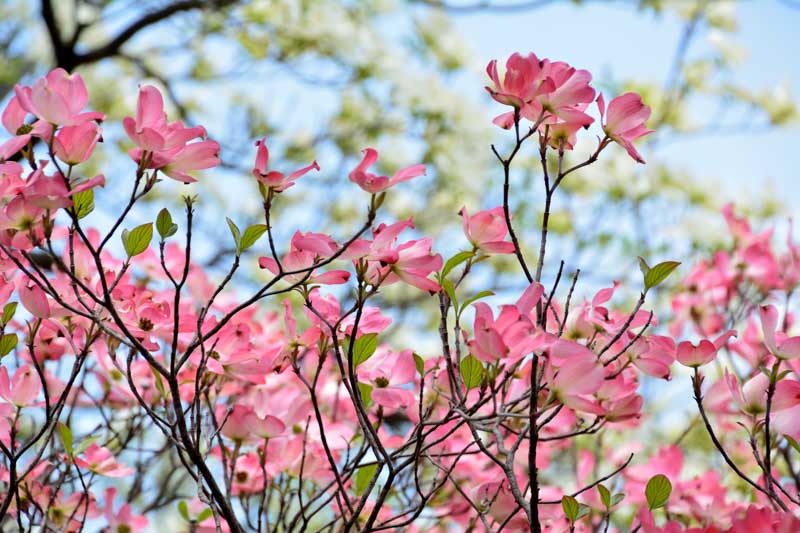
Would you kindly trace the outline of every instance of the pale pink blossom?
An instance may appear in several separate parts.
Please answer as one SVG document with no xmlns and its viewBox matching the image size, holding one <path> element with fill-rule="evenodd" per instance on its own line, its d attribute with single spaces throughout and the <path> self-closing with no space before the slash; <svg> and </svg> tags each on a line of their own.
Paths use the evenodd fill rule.
<svg viewBox="0 0 800 533">
<path fill-rule="evenodd" d="M 713 342 L 706 339 L 701 340 L 696 346 L 688 341 L 684 341 L 678 344 L 676 352 L 676 358 L 682 364 L 689 367 L 698 367 L 706 364 L 712 361 L 715 357 L 718 351 L 727 343 L 728 339 L 736 335 L 735 331 L 731 330 L 716 338 Z"/>
<path fill-rule="evenodd" d="M 15 90 L 20 107 L 29 113 L 49 123 L 64 126 L 80 124 L 89 121 L 101 121 L 106 117 L 100 112 L 82 112 L 88 101 L 88 93 L 80 74 L 68 74 L 64 69 L 58 68 L 53 70 L 44 77 L 38 79 L 32 87 L 16 85 Z"/>
<path fill-rule="evenodd" d="M 381 192 L 399 183 L 425 174 L 425 166 L 421 164 L 410 166 L 397 171 L 391 178 L 370 173 L 368 169 L 376 163 L 378 158 L 378 152 L 372 148 L 365 148 L 363 159 L 349 175 L 349 179 L 360 186 L 364 190 L 370 193 L 376 193 Z"/>
<path fill-rule="evenodd" d="M 255 163 L 252 173 L 259 182 L 276 191 L 281 192 L 293 186 L 296 180 L 312 170 L 320 170 L 319 166 L 315 160 L 309 165 L 286 175 L 280 172 L 272 170 L 268 170 L 269 154 L 268 148 L 266 144 L 266 138 L 262 138 L 256 142 L 257 152 Z"/>
<path fill-rule="evenodd" d="M 64 162 L 70 165 L 76 165 L 85 161 L 91 156 L 97 142 L 101 140 L 102 130 L 93 122 L 86 122 L 78 125 L 62 127 L 56 135 L 53 141 L 53 149 L 56 156 Z"/>
<path fill-rule="evenodd" d="M 639 163 L 646 163 L 633 145 L 633 141 L 643 136 L 653 133 L 653 130 L 648 130 L 645 123 L 650 116 L 651 111 L 649 106 L 644 105 L 640 95 L 630 92 L 615 98 L 609 103 L 606 116 L 605 102 L 602 93 L 598 96 L 597 103 L 602 119 L 605 118 L 603 129 L 607 136 L 624 147 L 630 156 Z"/>
<path fill-rule="evenodd" d="M 42 389 L 42 384 L 40 379 L 33 367 L 26 365 L 19 368 L 15 371 L 13 379 L 9 378 L 8 369 L 4 366 L 0 366 L 0 398 L 18 407 L 24 407 L 33 405 Z"/>
<path fill-rule="evenodd" d="M 514 244 L 504 240 L 508 232 L 502 207 L 498 207 L 488 210 L 481 211 L 472 215 L 468 214 L 465 206 L 460 211 L 462 218 L 464 232 L 471 244 L 476 248 L 488 253 L 494 253 L 505 254 L 514 252 Z"/>
<path fill-rule="evenodd" d="M 75 456 L 74 461 L 77 466 L 107 477 L 125 477 L 134 473 L 134 469 L 126 466 L 118 462 L 110 450 L 95 443 L 91 443 L 82 456 Z"/>
<path fill-rule="evenodd" d="M 783 359 L 793 359 L 800 358 L 800 336 L 789 337 L 783 332 L 777 330 L 778 316 L 778 310 L 772 305 L 768 305 L 759 307 L 759 314 L 761 321 L 765 345 L 774 356 Z"/>
</svg>

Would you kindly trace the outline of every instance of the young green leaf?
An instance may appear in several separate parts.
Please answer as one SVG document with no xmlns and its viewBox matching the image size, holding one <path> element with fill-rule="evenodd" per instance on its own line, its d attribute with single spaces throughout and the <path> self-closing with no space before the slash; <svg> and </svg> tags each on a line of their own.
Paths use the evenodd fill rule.
<svg viewBox="0 0 800 533">
<path fill-rule="evenodd" d="M 2 316 L 1 320 L 3 325 L 8 324 L 13 318 L 15 314 L 17 308 L 18 302 L 9 302 L 3 307 Z"/>
<path fill-rule="evenodd" d="M 460 371 L 466 387 L 469 390 L 478 387 L 482 382 L 484 373 L 484 369 L 482 363 L 472 355 L 468 355 L 462 359 L 460 365 Z"/>
<path fill-rule="evenodd" d="M 462 303 L 459 311 L 459 315 L 471 304 L 483 298 L 495 295 L 493 291 L 488 290 L 484 290 L 470 297 Z"/>
<path fill-rule="evenodd" d="M 378 464 L 372 464 L 361 467 L 357 470 L 355 477 L 354 487 L 356 494 L 360 495 L 364 492 L 375 475 Z"/>
<path fill-rule="evenodd" d="M 255 244 L 258 240 L 267 230 L 267 226 L 264 224 L 256 224 L 247 228 L 243 234 L 240 241 L 240 251 L 243 252 Z"/>
<path fill-rule="evenodd" d="M 645 277 L 650 270 L 650 266 L 647 263 L 645 259 L 640 256 L 639 255 L 638 260 L 640 269 L 644 277 Z"/>
<path fill-rule="evenodd" d="M 365 383 L 359 382 L 358 386 L 361 397 L 363 403 L 365 408 L 369 408 L 372 404 L 371 393 L 372 395 L 373 386 Z"/>
<path fill-rule="evenodd" d="M 136 256 L 144 252 L 150 244 L 153 233 L 153 223 L 147 223 L 136 227 L 132 230 L 123 230 L 122 235 L 122 240 L 124 248 L 129 258 Z"/>
<path fill-rule="evenodd" d="M 356 339 L 353 345 L 353 363 L 354 367 L 358 367 L 362 363 L 368 360 L 375 352 L 378 346 L 377 333 L 369 333 L 371 334 L 366 334 Z"/>
<path fill-rule="evenodd" d="M 658 474 L 650 478 L 645 489 L 645 494 L 649 509 L 652 511 L 663 506 L 667 503 L 672 490 L 672 486 L 670 481 L 664 474 Z"/>
<path fill-rule="evenodd" d="M 442 279 L 441 285 L 445 292 L 449 298 L 455 310 L 458 312 L 458 302 L 455 291 L 455 287 L 453 283 L 448 279 Z"/>
<path fill-rule="evenodd" d="M 611 507 L 611 494 L 607 487 L 602 484 L 597 485 L 597 490 L 599 494 L 602 503 L 607 509 Z"/>
<path fill-rule="evenodd" d="M 424 374 L 424 370 L 425 364 L 424 360 L 421 356 L 416 353 L 413 354 L 416 368 L 419 374 L 422 375 Z"/>
<path fill-rule="evenodd" d="M 161 398 L 167 398 L 167 393 L 163 383 L 159 374 L 157 374 L 155 368 L 151 367 L 153 372 L 154 380 L 156 388 L 159 393 Z"/>
<path fill-rule="evenodd" d="M 68 457 L 72 458 L 74 450 L 73 449 L 73 436 L 70 428 L 63 423 L 59 421 L 58 424 L 58 429 L 60 438 L 64 447 L 65 452 L 67 453 Z"/>
<path fill-rule="evenodd" d="M 614 507 L 615 506 L 622 501 L 623 501 L 626 495 L 625 493 L 617 493 L 613 495 L 611 499 L 611 503 L 610 507 Z"/>
<path fill-rule="evenodd" d="M 241 254 L 241 233 L 238 227 L 230 218 L 226 217 L 226 221 L 231 233 L 234 240 L 237 255 Z"/>
<path fill-rule="evenodd" d="M 73 204 L 73 212 L 78 219 L 83 219 L 93 211 L 95 207 L 94 197 L 94 193 L 93 189 L 89 189 L 76 193 L 72 196 Z"/>
<path fill-rule="evenodd" d="M 18 342 L 18 337 L 16 333 L 8 333 L 10 334 L 5 334 L 0 337 L 0 357 L 3 357 L 7 355 L 17 346 Z"/>
<path fill-rule="evenodd" d="M 169 211 L 164 207 L 158 214 L 156 221 L 156 228 L 162 240 L 165 240 L 173 235 L 177 232 L 178 228 L 177 224 L 175 224 Z"/>
<path fill-rule="evenodd" d="M 213 511 L 209 508 L 207 506 L 197 517 L 195 522 L 200 523 L 204 521 L 213 515 Z"/>
<path fill-rule="evenodd" d="M 443 279 L 455 268 L 460 264 L 466 261 L 474 256 L 474 252 L 470 251 L 463 251 L 458 253 L 449 259 L 445 264 L 441 272 L 441 278 Z"/>
<path fill-rule="evenodd" d="M 578 514 L 580 509 L 580 505 L 574 497 L 568 495 L 562 496 L 561 504 L 565 515 L 570 522 L 573 523 L 578 519 Z"/>
<path fill-rule="evenodd" d="M 180 500 L 177 505 L 179 513 L 183 519 L 187 521 L 187 522 L 191 522 L 187 502 L 184 500 Z"/>
<path fill-rule="evenodd" d="M 661 284 L 681 263 L 674 261 L 665 261 L 654 266 L 647 271 L 644 275 L 645 290 L 648 290 Z"/>
</svg>

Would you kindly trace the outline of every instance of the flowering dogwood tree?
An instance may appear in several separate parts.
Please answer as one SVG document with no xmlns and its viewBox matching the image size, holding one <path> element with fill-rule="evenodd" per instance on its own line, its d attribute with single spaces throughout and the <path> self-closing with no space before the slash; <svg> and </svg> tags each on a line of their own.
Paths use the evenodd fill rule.
<svg viewBox="0 0 800 533">
<path fill-rule="evenodd" d="M 463 206 L 463 252 L 442 258 L 433 239 L 414 232 L 413 219 L 395 220 L 381 212 L 396 186 L 426 173 L 423 165 L 410 165 L 388 176 L 380 175 L 378 151 L 370 147 L 348 175 L 354 194 L 363 194 L 363 221 L 350 235 L 329 235 L 316 228 L 298 228 L 288 242 L 279 242 L 274 228 L 296 220 L 276 220 L 273 209 L 307 173 L 320 169 L 316 162 L 289 172 L 270 161 L 266 138 L 255 143 L 251 188 L 263 204 L 263 223 L 240 228 L 230 215 L 226 220 L 236 254 L 219 277 L 193 263 L 193 251 L 199 246 L 191 184 L 220 163 L 218 142 L 206 139 L 205 128 L 168 120 L 159 90 L 141 86 L 135 115 L 122 122 L 132 144 L 130 172 L 107 178 L 129 189 L 128 201 L 107 227 L 91 228 L 85 221 L 103 200 L 106 177 L 82 172 L 102 138 L 102 114 L 86 110 L 89 98 L 81 76 L 56 69 L 30 86 L 18 85 L 1 118 L 11 137 L 0 145 L 0 265 L 0 328 L 0 519 L 3 529 L 69 531 L 105 528 L 117 532 L 162 529 L 154 522 L 173 510 L 183 531 L 704 531 L 795 531 L 800 529 L 797 458 L 800 435 L 800 336 L 792 336 L 791 295 L 800 278 L 800 244 L 774 245 L 771 232 L 756 233 L 728 207 L 732 245 L 692 268 L 673 298 L 674 316 L 660 326 L 647 300 L 680 263 L 641 261 L 640 298 L 631 306 L 611 307 L 617 284 L 582 301 L 575 292 L 582 279 L 547 254 L 549 217 L 562 183 L 612 150 L 623 149 L 637 162 L 645 163 L 633 143 L 646 134 L 650 109 L 635 92 L 606 99 L 591 86 L 591 74 L 562 62 L 514 53 L 502 69 L 490 62 L 488 94 L 506 109 L 493 121 L 512 137 L 510 152 L 491 148 L 504 173 L 502 207 Z M 650 398 L 639 389 L 644 376 L 668 380 L 681 364 L 689 369 L 697 422 L 713 445 L 702 472 L 682 472 L 683 457 L 706 451 L 683 442 L 652 442 L 636 431 L 646 423 Z M 513 226 L 511 180 L 515 158 L 527 150 L 541 159 L 543 209 L 538 255 L 526 257 Z M 419 333 L 439 339 L 436 353 L 385 341 L 394 314 L 381 297 L 382 289 L 395 283 L 438 303 L 439 326 Z M 492 285 L 474 293 L 465 282 L 499 254 L 514 255 L 526 289 L 516 296 L 494 295 Z M 146 224 L 131 223 L 132 209 L 167 177 L 188 185 L 182 215 L 161 209 Z M 579 163 L 564 164 L 583 130 L 597 131 L 597 147 Z M 265 284 L 240 283 L 249 262 L 268 274 Z"/>
</svg>

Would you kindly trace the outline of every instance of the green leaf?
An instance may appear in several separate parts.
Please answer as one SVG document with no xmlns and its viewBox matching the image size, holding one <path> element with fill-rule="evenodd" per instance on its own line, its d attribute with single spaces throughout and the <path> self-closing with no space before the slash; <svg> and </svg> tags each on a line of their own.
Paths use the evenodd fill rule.
<svg viewBox="0 0 800 533">
<path fill-rule="evenodd" d="M 62 422 L 58 421 L 58 427 L 59 435 L 67 455 L 72 459 L 74 451 L 73 446 L 73 436 L 71 431 L 69 427 Z"/>
<path fill-rule="evenodd" d="M 378 346 L 377 333 L 369 333 L 371 334 L 366 334 L 356 339 L 353 345 L 353 363 L 354 367 L 358 367 L 362 363 L 368 360 L 375 352 Z"/>
<path fill-rule="evenodd" d="M 89 189 L 74 194 L 72 197 L 73 203 L 73 212 L 78 219 L 83 219 L 93 211 L 95 207 L 94 197 L 94 193 L 93 189 Z"/>
<path fill-rule="evenodd" d="M 177 224 L 175 224 L 169 211 L 164 207 L 158 214 L 156 221 L 156 228 L 162 240 L 165 240 L 173 235 L 177 232 L 178 228 Z"/>
<path fill-rule="evenodd" d="M 18 302 L 9 302 L 3 307 L 2 316 L 1 320 L 3 325 L 7 324 L 12 320 L 17 308 Z"/>
<path fill-rule="evenodd" d="M 267 230 L 267 226 L 264 224 L 256 224 L 247 228 L 241 238 L 240 243 L 240 251 L 243 252 L 255 244 L 258 240 Z"/>
<path fill-rule="evenodd" d="M 416 368 L 419 374 L 422 375 L 424 374 L 424 367 L 425 363 L 422 357 L 416 353 L 413 354 Z"/>
<path fill-rule="evenodd" d="M 122 241 L 126 252 L 129 258 L 133 257 L 142 253 L 146 250 L 149 245 L 153 235 L 153 226 L 151 222 L 138 226 L 131 231 L 123 230 L 122 235 Z"/>
<path fill-rule="evenodd" d="M 645 259 L 640 256 L 638 257 L 639 265 L 640 269 L 644 277 L 645 277 L 650 270 L 650 266 L 647 263 Z"/>
<path fill-rule="evenodd" d="M 461 312 L 465 309 L 471 304 L 483 298 L 495 295 L 493 291 L 488 290 L 484 290 L 476 294 L 464 301 L 461 305 Z"/>
<path fill-rule="evenodd" d="M 188 505 L 185 500 L 182 500 L 177 503 L 178 510 L 180 514 L 187 522 L 191 522 L 190 516 L 189 514 Z"/>
<path fill-rule="evenodd" d="M 373 464 L 361 467 L 357 471 L 355 477 L 354 487 L 356 494 L 360 495 L 367 489 L 377 470 L 377 464 Z"/>
<path fill-rule="evenodd" d="M 672 490 L 672 486 L 670 481 L 664 474 L 658 474 L 649 479 L 645 489 L 645 494 L 648 506 L 651 511 L 664 506 L 667 503 Z"/>
<path fill-rule="evenodd" d="M 230 218 L 226 217 L 226 221 L 234 240 L 237 255 L 241 254 L 241 233 L 238 227 Z"/>
<path fill-rule="evenodd" d="M 626 495 L 625 493 L 618 493 L 613 495 L 611 499 L 611 503 L 610 507 L 612 507 L 623 501 Z"/>
<path fill-rule="evenodd" d="M 482 363 L 472 355 L 468 355 L 460 361 L 460 371 L 467 390 L 480 386 L 483 379 L 484 371 Z"/>
<path fill-rule="evenodd" d="M 369 408 L 372 404 L 371 395 L 373 388 L 371 385 L 365 383 L 359 382 L 358 386 L 363 403 L 365 408 Z"/>
<path fill-rule="evenodd" d="M 200 523 L 204 521 L 213 515 L 213 511 L 209 508 L 207 506 L 197 517 L 196 522 Z"/>
<path fill-rule="evenodd" d="M 609 490 L 602 484 L 597 485 L 597 490 L 599 494 L 602 503 L 607 509 L 611 507 L 611 494 Z"/>
<path fill-rule="evenodd" d="M 443 279 L 455 268 L 460 264 L 466 261 L 474 256 L 474 252 L 470 251 L 463 251 L 458 253 L 449 259 L 445 264 L 441 272 L 441 278 Z"/>
<path fill-rule="evenodd" d="M 573 523 L 577 520 L 580 507 L 579 503 L 577 501 L 574 497 L 568 495 L 562 496 L 561 504 L 565 515 L 570 522 Z"/>
<path fill-rule="evenodd" d="M 645 290 L 655 287 L 662 283 L 681 263 L 674 261 L 666 261 L 656 265 L 648 270 L 644 275 Z"/>
<path fill-rule="evenodd" d="M 448 296 L 456 312 L 458 312 L 458 302 L 455 291 L 455 287 L 453 283 L 448 279 L 442 279 L 441 285 L 445 292 Z"/>
<path fill-rule="evenodd" d="M 160 376 L 157 372 L 155 368 L 151 366 L 151 369 L 153 373 L 155 385 L 159 393 L 162 398 L 167 398 L 166 390 Z"/>
<path fill-rule="evenodd" d="M 17 346 L 18 342 L 18 337 L 16 333 L 8 333 L 10 334 L 5 334 L 0 337 L 0 357 L 6 356 Z"/>
</svg>

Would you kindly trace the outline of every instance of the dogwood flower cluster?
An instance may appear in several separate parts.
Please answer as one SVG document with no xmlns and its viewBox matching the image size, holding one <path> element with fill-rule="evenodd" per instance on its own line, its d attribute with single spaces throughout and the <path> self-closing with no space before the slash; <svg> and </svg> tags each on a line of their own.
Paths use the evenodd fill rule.
<svg viewBox="0 0 800 533">
<path fill-rule="evenodd" d="M 413 218 L 393 220 L 380 211 L 394 189 L 426 174 L 420 163 L 383 176 L 377 151 L 367 147 L 346 178 L 363 192 L 366 218 L 350 235 L 332 235 L 274 218 L 272 210 L 312 170 L 322 170 L 316 162 L 288 174 L 272 169 L 266 139 L 255 142 L 251 185 L 263 200 L 265 222 L 241 226 L 227 218 L 234 249 L 224 270 L 202 265 L 193 255 L 198 236 L 193 197 L 187 196 L 181 217 L 164 208 L 143 224 L 134 224 L 130 209 L 167 177 L 189 184 L 220 163 L 219 146 L 202 128 L 169 121 L 158 88 L 141 86 L 135 116 L 123 120 L 134 168 L 107 181 L 131 192 L 112 224 L 96 229 L 87 224 L 104 194 L 105 176 L 83 176 L 82 166 L 102 140 L 101 115 L 87 110 L 88 98 L 81 76 L 55 70 L 29 87 L 18 86 L 2 117 L 10 136 L 0 147 L 0 522 L 21 529 L 79 531 L 94 526 L 120 532 L 153 528 L 160 513 L 172 513 L 181 531 L 357 530 L 362 531 L 742 531 L 756 523 L 760 531 L 789 531 L 797 527 L 798 366 L 800 337 L 791 335 L 792 316 L 785 304 L 800 279 L 797 245 L 778 255 L 768 233 L 754 235 L 746 221 L 725 210 L 735 244 L 692 269 L 673 298 L 673 318 L 660 325 L 648 301 L 678 263 L 643 264 L 639 299 L 629 304 L 617 282 L 581 298 L 580 277 L 546 258 L 548 211 L 545 207 L 538 257 L 528 258 L 514 228 L 509 194 L 498 207 L 465 206 L 452 218 L 464 227 L 460 253 L 443 256 L 435 239 L 415 233 Z M 547 207 L 568 175 L 594 162 L 611 142 L 620 144 L 637 161 L 644 162 L 632 143 L 645 133 L 649 109 L 636 94 L 621 95 L 606 105 L 590 84 L 592 75 L 561 62 L 514 54 L 501 80 L 495 61 L 488 66 L 493 99 L 514 109 L 494 121 L 516 131 L 507 155 L 494 151 L 504 171 L 507 190 L 514 156 L 530 146 L 541 155 Z M 634 434 L 649 427 L 645 380 L 680 381 L 680 364 L 691 368 L 698 420 L 726 470 L 683 475 L 682 463 L 694 450 L 638 440 Z M 391 336 L 402 315 L 385 303 L 381 293 L 392 284 L 439 309 L 437 324 L 428 329 L 421 313 L 412 319 L 421 336 L 437 339 L 436 350 L 420 351 L 416 339 Z M 481 284 L 480 265 L 501 255 L 512 257 L 519 268 L 516 295 L 500 297 Z M 580 164 L 564 164 L 580 130 L 593 124 L 588 107 L 596 100 L 603 133 L 596 151 Z M 706 384 L 712 362 L 722 368 L 709 388 Z M 290 226 L 288 243 L 279 239 L 282 224 Z"/>
</svg>

